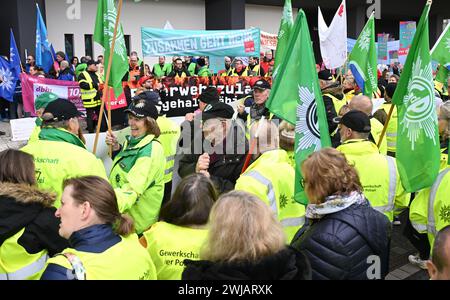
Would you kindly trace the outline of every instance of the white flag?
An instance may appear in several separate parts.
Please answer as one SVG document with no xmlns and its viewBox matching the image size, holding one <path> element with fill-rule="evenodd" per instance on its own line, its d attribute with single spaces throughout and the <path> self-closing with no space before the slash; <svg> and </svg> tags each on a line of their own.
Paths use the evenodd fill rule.
<svg viewBox="0 0 450 300">
<path fill-rule="evenodd" d="M 333 69 L 341 66 L 344 64 L 347 57 L 347 30 L 346 11 L 345 0 L 343 0 L 336 13 L 329 27 L 326 25 L 319 6 L 318 11 L 318 26 L 320 45 L 321 53 L 324 64 L 329 69 Z"/>
</svg>

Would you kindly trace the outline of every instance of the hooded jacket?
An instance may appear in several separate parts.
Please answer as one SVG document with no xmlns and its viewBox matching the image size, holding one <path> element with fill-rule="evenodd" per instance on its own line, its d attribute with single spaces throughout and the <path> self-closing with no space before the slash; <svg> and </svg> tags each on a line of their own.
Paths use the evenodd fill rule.
<svg viewBox="0 0 450 300">
<path fill-rule="evenodd" d="M 182 275 L 182 280 L 307 280 L 311 279 L 311 269 L 307 257 L 302 253 L 288 247 L 275 254 L 262 258 L 256 262 L 238 261 L 240 262 L 215 262 L 202 260 L 200 261 L 184 260 L 186 267 Z"/>
<path fill-rule="evenodd" d="M 349 207 L 338 212 L 327 215 L 310 225 L 305 225 L 297 234 L 290 245 L 306 254 L 311 264 L 313 280 L 368 280 L 368 274 L 372 272 L 369 268 L 373 265 L 373 260 L 369 260 L 371 255 L 377 255 L 380 259 L 380 279 L 384 278 L 388 273 L 391 226 L 387 217 L 372 208 L 367 201 L 363 204 L 354 204 Z"/>
<path fill-rule="evenodd" d="M 54 195 L 43 192 L 32 186 L 26 184 L 0 183 L 0 273 L 9 273 L 13 279 L 26 279 L 24 278 L 16 278 L 11 275 L 46 254 L 53 255 L 61 251 L 68 246 L 67 241 L 58 235 L 60 221 L 55 216 L 55 208 L 53 207 Z M 32 278 L 32 273 L 24 275 L 28 278 Z"/>
</svg>

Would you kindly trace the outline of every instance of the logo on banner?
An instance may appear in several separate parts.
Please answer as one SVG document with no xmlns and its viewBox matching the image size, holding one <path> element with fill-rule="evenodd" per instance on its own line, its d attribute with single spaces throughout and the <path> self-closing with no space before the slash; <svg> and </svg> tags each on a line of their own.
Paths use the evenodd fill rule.
<svg viewBox="0 0 450 300">
<path fill-rule="evenodd" d="M 255 50 L 255 44 L 253 40 L 249 41 L 244 42 L 245 52 L 254 52 Z"/>
<path fill-rule="evenodd" d="M 435 107 L 434 102 L 434 93 L 431 64 L 429 63 L 422 66 L 422 60 L 420 55 L 413 64 L 412 76 L 408 84 L 406 95 L 403 100 L 406 110 L 404 117 L 401 123 L 405 125 L 403 130 L 408 130 L 407 136 L 411 143 L 412 150 L 415 150 L 415 143 L 419 138 L 423 134 L 430 139 L 432 139 L 434 144 L 436 144 L 435 135 L 435 129 L 437 122 L 437 118 L 434 112 Z"/>
<path fill-rule="evenodd" d="M 317 113 L 317 107 L 315 99 L 314 90 L 310 91 L 307 87 L 298 86 L 298 93 L 301 104 L 297 105 L 297 122 L 295 130 L 300 137 L 298 145 L 296 152 L 300 152 L 309 148 L 314 147 L 314 151 L 319 151 L 321 146 L 320 135 Z"/>
</svg>

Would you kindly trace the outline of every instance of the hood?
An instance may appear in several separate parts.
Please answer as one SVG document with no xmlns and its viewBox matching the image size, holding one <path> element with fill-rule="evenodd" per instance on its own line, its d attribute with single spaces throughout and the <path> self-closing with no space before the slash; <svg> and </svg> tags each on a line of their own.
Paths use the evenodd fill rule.
<svg viewBox="0 0 450 300">
<path fill-rule="evenodd" d="M 24 184 L 0 183 L 0 245 L 2 245 L 4 241 L 14 235 L 34 221 L 44 208 L 45 207 L 51 207 L 55 199 L 54 195 L 41 191 L 34 187 Z"/>
<path fill-rule="evenodd" d="M 378 148 L 373 142 L 365 140 L 359 139 L 354 139 L 346 141 L 336 148 L 338 150 L 345 154 L 352 155 L 367 155 L 372 153 L 379 154 L 379 150 Z"/>
<path fill-rule="evenodd" d="M 370 205 L 368 201 L 363 204 L 355 204 L 339 212 L 329 215 L 329 218 L 340 220 L 350 226 L 360 234 L 366 241 L 374 252 L 381 255 L 388 246 L 390 237 L 390 223 L 387 217 L 381 213 L 373 209 Z"/>
<path fill-rule="evenodd" d="M 336 86 L 332 85 L 331 87 L 327 87 L 322 90 L 322 95 L 329 94 L 333 95 L 334 96 L 340 100 L 342 100 L 344 96 L 342 89 L 342 88 L 340 85 Z"/>
<path fill-rule="evenodd" d="M 36 187 L 25 184 L 4 183 L 0 183 L 0 197 L 12 198 L 18 203 L 25 204 L 38 203 L 46 207 L 52 207 L 54 202 L 56 198 L 56 195 L 51 193 L 40 190 Z"/>
<path fill-rule="evenodd" d="M 219 280 L 235 280 L 239 279 L 248 280 L 276 280 L 311 279 L 311 271 L 309 262 L 303 254 L 291 248 L 286 248 L 273 255 L 265 257 L 255 262 L 242 261 L 238 262 L 229 262 L 225 263 L 221 262 L 201 261 L 197 261 L 185 260 L 186 268 L 183 274 L 183 279 Z"/>
</svg>

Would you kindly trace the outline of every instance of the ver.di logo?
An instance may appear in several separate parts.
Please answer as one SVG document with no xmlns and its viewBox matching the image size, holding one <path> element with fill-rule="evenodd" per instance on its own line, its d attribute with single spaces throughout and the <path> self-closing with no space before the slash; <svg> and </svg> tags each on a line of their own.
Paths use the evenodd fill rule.
<svg viewBox="0 0 450 300">
<path fill-rule="evenodd" d="M 404 97 L 403 101 L 406 108 L 405 114 L 401 122 L 403 125 L 403 131 L 408 130 L 407 136 L 411 143 L 412 150 L 415 150 L 415 144 L 423 133 L 428 139 L 432 139 L 434 144 L 436 144 L 436 136 L 435 131 L 437 124 L 437 117 L 435 112 L 433 84 L 431 63 L 422 65 L 422 60 L 420 55 L 413 64 L 412 72 L 412 76 L 408 84 L 406 95 Z"/>
</svg>

